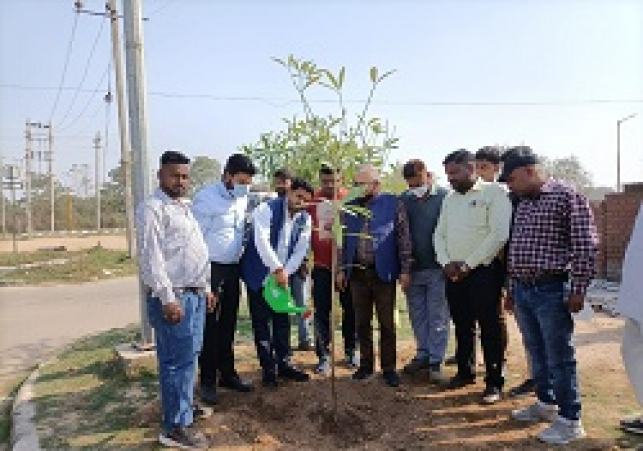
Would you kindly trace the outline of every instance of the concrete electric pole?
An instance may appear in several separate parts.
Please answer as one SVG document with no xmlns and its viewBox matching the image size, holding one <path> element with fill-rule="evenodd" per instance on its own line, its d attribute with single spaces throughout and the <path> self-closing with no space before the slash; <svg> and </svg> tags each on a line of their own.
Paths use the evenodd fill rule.
<svg viewBox="0 0 643 451">
<path fill-rule="evenodd" d="M 96 207 L 96 230 L 100 233 L 101 227 L 101 176 L 100 178 L 101 170 L 101 139 L 100 132 L 97 132 L 95 137 L 93 141 L 94 145 L 95 157 L 95 185 Z"/>
<path fill-rule="evenodd" d="M 145 201 L 149 193 L 149 177 L 147 153 L 148 148 L 147 133 L 147 93 L 145 85 L 142 6 L 140 0 L 123 0 L 123 7 L 127 81 L 132 152 L 134 167 L 134 177 L 135 185 L 134 196 L 135 204 L 138 205 Z M 139 279 L 140 291 L 140 308 L 142 332 L 141 349 L 149 349 L 153 347 L 153 332 L 147 316 L 145 288 Z"/>
<path fill-rule="evenodd" d="M 33 155 L 32 146 L 32 138 L 31 127 L 32 123 L 28 120 L 26 122 L 26 142 L 25 165 L 25 188 L 24 186 L 26 197 L 26 234 L 28 239 L 31 235 L 32 229 L 32 216 L 31 199 L 32 195 L 31 182 L 31 163 Z"/>
<path fill-rule="evenodd" d="M 127 114 L 126 109 L 123 72 L 118 18 L 119 19 L 115 0 L 108 0 L 106 7 L 111 23 L 111 30 L 113 59 L 115 72 L 117 101 L 119 122 L 121 153 L 124 175 L 124 185 L 126 213 L 127 235 L 127 240 L 128 250 L 130 258 L 136 257 L 136 245 L 134 215 L 134 207 L 131 182 L 132 178 L 130 142 L 128 134 Z"/>
</svg>

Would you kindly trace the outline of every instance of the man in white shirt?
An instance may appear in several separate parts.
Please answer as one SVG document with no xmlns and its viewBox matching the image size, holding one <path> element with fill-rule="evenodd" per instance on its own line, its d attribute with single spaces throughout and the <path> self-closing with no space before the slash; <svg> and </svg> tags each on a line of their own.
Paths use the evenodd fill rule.
<svg viewBox="0 0 643 451">
<path fill-rule="evenodd" d="M 234 355 L 233 346 L 240 300 L 240 260 L 243 250 L 248 194 L 256 168 L 248 156 L 241 154 L 234 154 L 227 160 L 221 181 L 206 187 L 197 193 L 192 204 L 192 211 L 200 226 L 209 249 L 209 257 L 211 264 L 211 274 L 212 292 L 219 298 L 216 311 L 206 316 L 204 335 L 203 350 L 199 359 L 200 398 L 205 404 L 212 405 L 217 404 L 217 378 L 219 386 L 242 392 L 249 392 L 253 390 L 252 384 L 241 380 L 234 367 Z"/>
<path fill-rule="evenodd" d="M 641 278 L 641 269 L 643 265 L 643 204 L 639 211 L 624 259 L 622 273 L 622 279 L 617 306 L 619 313 L 627 319 L 623 331 L 622 352 L 623 362 L 639 404 L 643 407 L 643 301 L 641 293 L 643 293 L 643 282 Z M 621 428 L 629 432 L 643 435 L 643 414 L 635 417 L 622 419 L 620 423 Z"/>
<path fill-rule="evenodd" d="M 208 442 L 204 435 L 192 430 L 195 412 L 193 399 L 196 359 L 201 349 L 206 307 L 210 311 L 214 309 L 214 298 L 209 290 L 209 269 L 207 248 L 199 227 L 188 206 L 182 199 L 189 186 L 189 159 L 178 152 L 168 151 L 161 156 L 161 168 L 158 173 L 160 187 L 137 210 L 137 227 L 141 278 L 148 294 L 147 307 L 149 319 L 155 333 L 163 417 L 159 440 L 163 445 L 188 449 L 204 449 L 208 447 Z"/>
<path fill-rule="evenodd" d="M 295 178 L 286 196 L 265 202 L 258 206 L 253 214 L 253 227 L 242 260 L 241 268 L 242 278 L 246 285 L 252 324 L 257 351 L 263 374 L 262 382 L 264 386 L 272 388 L 278 386 L 277 377 L 303 382 L 309 380 L 309 375 L 291 366 L 289 362 L 289 337 L 290 327 L 288 314 L 274 312 L 264 299 L 262 289 L 268 276 L 273 275 L 280 286 L 288 287 L 290 278 L 297 272 L 310 247 L 311 231 L 311 219 L 305 208 L 312 198 L 314 192 L 312 186 L 304 180 Z"/>
</svg>

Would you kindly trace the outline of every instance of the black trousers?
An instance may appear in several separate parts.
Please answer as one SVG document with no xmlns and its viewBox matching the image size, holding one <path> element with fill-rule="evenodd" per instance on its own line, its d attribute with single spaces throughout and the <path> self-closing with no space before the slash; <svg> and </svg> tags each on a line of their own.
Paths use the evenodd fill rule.
<svg viewBox="0 0 643 451">
<path fill-rule="evenodd" d="M 275 313 L 270 307 L 265 300 L 262 293 L 262 289 L 257 290 L 253 290 L 246 286 L 254 338 L 260 365 L 264 373 L 274 373 L 276 369 L 288 366 L 290 350 L 290 322 L 288 314 L 284 313 Z"/>
<path fill-rule="evenodd" d="M 471 271 L 467 277 L 461 281 L 455 282 L 447 280 L 446 291 L 451 316 L 454 323 L 457 347 L 456 354 L 459 375 L 464 378 L 475 379 L 475 326 L 477 321 L 480 327 L 482 346 L 486 369 L 486 376 L 485 381 L 487 385 L 501 388 L 504 384 L 504 378 L 502 373 L 504 350 L 504 342 L 501 321 L 501 310 L 500 297 L 502 286 L 498 273 L 499 269 L 497 260 L 486 266 L 480 266 Z"/>
<path fill-rule="evenodd" d="M 230 378 L 235 376 L 233 343 L 236 329 L 240 298 L 240 264 L 222 264 L 212 262 L 211 267 L 211 277 L 212 291 L 217 294 L 218 298 L 217 306 L 214 312 L 206 314 L 202 352 L 199 358 L 200 383 L 204 385 L 216 385 L 218 372 L 222 378 Z"/>
<path fill-rule="evenodd" d="M 313 283 L 312 292 L 315 310 L 314 320 L 315 334 L 315 345 L 317 356 L 321 358 L 329 354 L 331 332 L 330 327 L 331 321 L 330 314 L 334 288 L 332 285 L 332 274 L 330 269 L 319 267 L 315 267 L 312 272 L 312 279 Z M 339 298 L 342 311 L 342 334 L 344 342 L 344 348 L 347 353 L 355 350 L 356 344 L 356 330 L 355 315 L 352 301 L 350 288 L 347 288 L 339 293 Z"/>
</svg>

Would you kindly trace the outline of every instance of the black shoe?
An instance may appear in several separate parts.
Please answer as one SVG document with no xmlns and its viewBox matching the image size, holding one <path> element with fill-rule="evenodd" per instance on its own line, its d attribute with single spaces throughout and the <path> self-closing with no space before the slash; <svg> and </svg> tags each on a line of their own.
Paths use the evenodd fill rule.
<svg viewBox="0 0 643 451">
<path fill-rule="evenodd" d="M 236 375 L 229 377 L 221 377 L 219 384 L 220 387 L 241 392 L 251 392 L 255 389 L 252 383 L 241 380 L 240 376 Z"/>
<path fill-rule="evenodd" d="M 482 395 L 482 403 L 490 405 L 495 403 L 501 400 L 501 389 L 493 386 L 487 386 L 484 391 Z"/>
<path fill-rule="evenodd" d="M 297 369 L 291 366 L 285 366 L 278 369 L 278 376 L 281 378 L 291 380 L 298 382 L 305 382 L 309 380 L 310 376 L 304 372 Z"/>
<path fill-rule="evenodd" d="M 519 385 L 513 388 L 509 392 L 509 397 L 519 397 L 531 394 L 535 392 L 536 385 L 534 379 L 527 379 Z"/>
<path fill-rule="evenodd" d="M 391 387 L 399 387 L 399 386 L 401 382 L 400 378 L 396 371 L 390 370 L 392 371 L 386 371 L 383 373 L 383 377 L 387 385 Z"/>
<path fill-rule="evenodd" d="M 459 375 L 456 375 L 450 379 L 446 384 L 445 388 L 448 390 L 452 390 L 462 388 L 468 385 L 475 384 L 475 378 L 466 378 Z"/>
<path fill-rule="evenodd" d="M 264 372 L 263 374 L 262 381 L 262 385 L 267 388 L 276 388 L 278 387 L 278 383 L 277 378 L 274 372 Z"/>
<path fill-rule="evenodd" d="M 445 365 L 448 366 L 453 366 L 457 365 L 457 359 L 455 355 L 452 356 L 447 358 L 444 362 Z"/>
<path fill-rule="evenodd" d="M 208 440 L 202 433 L 194 431 L 189 428 L 177 428 L 170 432 L 160 432 L 159 441 L 162 445 L 175 448 L 196 450 L 197 449 L 207 449 L 210 445 Z"/>
<path fill-rule="evenodd" d="M 212 408 L 203 406 L 195 405 L 193 407 L 193 415 L 194 421 L 200 421 L 208 418 L 212 416 L 213 411 Z"/>
<path fill-rule="evenodd" d="M 638 417 L 623 419 L 620 422 L 620 428 L 628 432 L 636 434 L 643 435 L 643 416 Z"/>
<path fill-rule="evenodd" d="M 309 341 L 304 341 L 300 342 L 297 348 L 298 351 L 307 352 L 315 350 L 313 344 Z"/>
<path fill-rule="evenodd" d="M 424 369 L 430 369 L 431 366 L 428 358 L 414 358 L 404 366 L 402 371 L 406 374 L 413 375 Z"/>
<path fill-rule="evenodd" d="M 364 368 L 362 367 L 357 370 L 352 376 L 353 381 L 354 380 L 365 380 L 369 378 L 373 375 L 373 370 L 369 368 Z"/>
<path fill-rule="evenodd" d="M 201 401 L 206 405 L 212 406 L 218 404 L 218 399 L 216 389 L 216 385 L 212 384 L 200 384 L 200 393 L 199 393 Z"/>
</svg>

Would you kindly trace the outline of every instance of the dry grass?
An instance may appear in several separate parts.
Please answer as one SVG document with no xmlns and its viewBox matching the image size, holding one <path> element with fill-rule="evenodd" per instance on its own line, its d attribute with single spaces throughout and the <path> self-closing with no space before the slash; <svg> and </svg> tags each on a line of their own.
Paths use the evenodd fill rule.
<svg viewBox="0 0 643 451">
<path fill-rule="evenodd" d="M 123 251 L 106 249 L 101 247 L 95 247 L 90 249 L 75 251 L 40 251 L 11 254 L 0 254 L 0 266 L 15 268 L 0 272 L 0 283 L 16 285 L 31 285 L 87 282 L 102 279 L 132 275 L 136 273 L 136 262 L 128 257 L 127 253 Z M 25 264 L 33 264 L 36 266 L 24 267 Z"/>
</svg>

